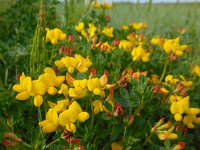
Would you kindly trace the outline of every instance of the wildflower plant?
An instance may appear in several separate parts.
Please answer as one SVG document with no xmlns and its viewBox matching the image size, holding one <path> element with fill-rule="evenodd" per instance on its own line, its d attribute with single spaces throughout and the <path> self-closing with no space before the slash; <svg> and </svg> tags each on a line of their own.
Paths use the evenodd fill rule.
<svg viewBox="0 0 200 150">
<path fill-rule="evenodd" d="M 22 73 L 18 81 L 13 87 L 17 99 L 22 106 L 25 101 L 29 102 L 29 107 L 33 107 L 38 114 L 33 122 L 36 128 L 33 132 L 33 140 L 28 144 L 29 141 L 25 137 L 15 134 L 15 128 L 4 133 L 4 139 L 3 144 L 8 147 L 22 147 L 26 149 L 110 149 L 114 150 L 131 149 L 167 149 L 178 150 L 192 146 L 193 142 L 189 140 L 200 123 L 199 115 L 200 111 L 198 103 L 189 94 L 192 88 L 199 77 L 199 65 L 191 66 L 191 73 L 179 74 L 175 65 L 181 65 L 181 61 L 182 57 L 186 56 L 189 45 L 185 44 L 180 37 L 163 37 L 154 35 L 151 37 L 145 35 L 145 30 L 148 30 L 148 24 L 141 22 L 133 22 L 118 29 L 110 26 L 109 21 L 112 18 L 107 17 L 107 23 L 104 19 L 99 25 L 101 18 L 105 18 L 105 10 L 111 8 L 111 4 L 95 2 L 91 4 L 92 11 L 86 17 L 71 28 L 65 31 L 58 28 L 52 29 L 47 28 L 45 33 L 40 40 L 45 40 L 44 46 L 48 44 L 49 49 L 53 48 L 56 51 L 48 51 L 48 59 L 46 65 L 40 73 L 36 71 L 34 75 L 27 73 Z M 5 128 L 10 124 L 0 120 Z M 95 11 L 100 11 L 99 14 Z"/>
</svg>

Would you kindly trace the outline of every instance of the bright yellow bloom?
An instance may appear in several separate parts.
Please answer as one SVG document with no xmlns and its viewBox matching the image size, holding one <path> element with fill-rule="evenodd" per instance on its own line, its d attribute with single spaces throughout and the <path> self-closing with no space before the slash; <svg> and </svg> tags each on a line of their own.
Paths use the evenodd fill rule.
<svg viewBox="0 0 200 150">
<path fill-rule="evenodd" d="M 183 121 L 183 122 L 187 127 L 191 129 L 195 127 L 194 123 L 196 123 L 200 124 L 200 117 L 197 117 L 196 114 L 191 114 L 184 116 Z"/>
<path fill-rule="evenodd" d="M 162 38 L 158 36 L 159 37 L 152 38 L 150 42 L 151 44 L 160 46 L 162 49 L 164 45 L 163 46 L 164 42 L 164 38 L 163 40 Z"/>
<path fill-rule="evenodd" d="M 112 8 L 112 5 L 109 3 L 103 3 L 103 7 L 104 9 L 108 9 Z"/>
<path fill-rule="evenodd" d="M 58 115 L 56 110 L 51 108 L 50 108 L 46 115 L 46 120 L 39 122 L 39 124 L 42 128 L 42 131 L 45 133 L 49 133 L 53 132 L 57 129 L 58 125 Z"/>
<path fill-rule="evenodd" d="M 84 29 L 84 24 L 85 23 L 81 22 L 76 26 L 75 25 L 75 30 L 78 32 L 82 32 Z"/>
<path fill-rule="evenodd" d="M 189 46 L 185 45 L 181 45 L 179 44 L 180 38 L 178 37 L 175 39 L 167 39 L 164 44 L 164 49 L 166 53 L 166 54 L 170 54 L 171 52 L 175 54 L 177 56 L 181 56 L 183 55 L 183 51 Z"/>
<path fill-rule="evenodd" d="M 127 25 L 125 25 L 123 26 L 122 27 L 123 30 L 128 30 L 129 28 L 129 26 Z"/>
<path fill-rule="evenodd" d="M 65 79 L 65 77 L 63 76 L 56 76 L 56 75 L 53 69 L 48 67 L 44 69 L 44 71 L 45 73 L 41 75 L 40 75 L 38 80 L 43 83 L 46 87 L 47 91 L 50 95 L 55 95 L 57 91 L 58 90 L 54 87 L 57 87 L 61 85 Z"/>
<path fill-rule="evenodd" d="M 77 54 L 76 53 L 75 57 L 70 57 L 68 56 L 64 57 L 60 60 L 56 61 L 56 65 L 58 65 L 59 63 L 59 68 L 61 68 L 65 66 L 66 67 L 67 67 L 69 72 L 72 73 L 73 73 L 75 68 L 76 69 L 81 73 L 84 73 L 88 71 L 88 69 L 92 64 L 92 63 L 89 58 L 90 57 L 83 58 L 81 55 Z M 62 65 L 63 64 L 65 65 Z"/>
<path fill-rule="evenodd" d="M 73 124 L 77 121 L 75 120 L 79 120 L 80 122 L 84 122 L 89 118 L 89 114 L 86 112 L 82 112 L 82 110 L 79 104 L 75 101 L 68 107 L 70 108 L 66 110 L 61 113 L 60 112 L 59 119 L 59 124 L 64 127 L 69 131 L 74 133 L 75 131 L 76 133 L 76 126 Z"/>
<path fill-rule="evenodd" d="M 133 61 L 137 61 L 142 60 L 144 62 L 148 62 L 149 61 L 150 53 L 145 51 L 141 45 L 137 46 L 139 47 L 134 47 L 131 53 L 131 54 L 133 57 Z"/>
<path fill-rule="evenodd" d="M 196 64 L 191 70 L 191 72 L 192 74 L 200 77 L 200 69 L 199 65 Z"/>
<path fill-rule="evenodd" d="M 40 95 L 38 95 L 34 97 L 34 104 L 36 107 L 40 107 L 43 102 L 43 97 Z"/>
<path fill-rule="evenodd" d="M 68 96 L 68 86 L 67 85 L 63 83 L 61 86 L 61 88 L 58 92 L 58 94 L 63 94 L 65 97 L 66 99 Z"/>
<path fill-rule="evenodd" d="M 104 88 L 105 89 L 107 85 L 107 76 L 104 74 L 100 79 L 96 78 L 90 79 L 87 81 L 87 86 L 89 91 L 91 91 L 96 95 L 98 95 L 102 97 L 106 97 L 105 96 Z"/>
<path fill-rule="evenodd" d="M 136 30 L 139 30 L 147 28 L 147 24 L 142 22 L 138 23 L 137 22 L 133 22 L 132 24 L 131 22 L 131 26 Z"/>
<path fill-rule="evenodd" d="M 34 80 L 33 82 L 32 80 L 32 89 L 31 96 L 35 97 L 34 98 L 34 105 L 37 107 L 41 107 L 39 106 L 43 103 L 43 99 L 42 95 L 44 95 L 46 91 L 47 90 L 45 85 L 43 84 L 44 83 L 38 80 Z"/>
<path fill-rule="evenodd" d="M 78 121 L 81 122 L 85 122 L 88 118 L 89 120 L 89 114 L 86 112 L 82 112 L 78 114 Z"/>
<path fill-rule="evenodd" d="M 95 25 L 91 23 L 90 22 L 88 32 L 91 38 L 92 37 L 93 37 L 95 33 L 96 29 Z"/>
<path fill-rule="evenodd" d="M 99 9 L 102 8 L 101 2 L 100 4 L 98 1 L 97 2 L 96 0 L 94 7 Z"/>
<path fill-rule="evenodd" d="M 181 121 L 182 119 L 182 114 L 187 112 L 189 108 L 189 96 L 188 96 L 184 98 L 183 98 L 177 102 L 172 102 L 171 107 L 170 105 L 170 110 L 173 115 L 174 113 L 174 117 L 176 121 Z"/>
<path fill-rule="evenodd" d="M 131 49 L 133 45 L 132 44 L 130 41 L 125 40 L 121 40 L 119 44 L 119 48 L 122 49 L 126 50 Z"/>
<path fill-rule="evenodd" d="M 69 104 L 69 100 L 67 99 L 63 99 L 65 100 L 61 100 L 57 101 L 57 104 L 54 103 L 50 101 L 48 101 L 48 104 L 50 108 L 54 108 L 54 110 L 58 113 L 59 113 L 65 110 L 66 108 Z"/>
<path fill-rule="evenodd" d="M 46 31 L 47 31 L 46 36 L 46 42 L 50 41 L 53 45 L 57 44 L 58 41 L 62 41 L 66 40 L 66 36 L 67 37 L 65 33 L 64 33 L 58 28 L 53 29 L 51 30 L 47 28 Z"/>
<path fill-rule="evenodd" d="M 168 84 L 173 84 L 173 85 L 177 83 L 178 81 L 179 80 L 175 78 L 171 75 L 167 75 L 165 78 L 165 82 L 166 84 L 170 83 Z"/>
<path fill-rule="evenodd" d="M 19 84 L 15 84 L 13 87 L 13 90 L 19 93 L 18 95 L 17 93 L 16 99 L 19 100 L 24 100 L 28 99 L 31 95 L 32 86 L 31 77 L 26 77 L 23 72 L 22 75 L 20 77 L 20 82 Z"/>
<path fill-rule="evenodd" d="M 102 31 L 103 34 L 107 36 L 112 38 L 114 36 L 113 33 L 114 30 L 113 27 L 104 27 L 104 29 Z"/>
<path fill-rule="evenodd" d="M 100 112 L 101 111 L 102 113 L 103 109 L 103 105 L 101 101 L 100 100 L 96 100 L 92 102 L 92 104 L 94 108 L 94 114 L 96 114 Z"/>
<path fill-rule="evenodd" d="M 182 83 L 187 87 L 188 87 L 192 86 L 193 82 L 191 81 L 185 81 L 187 80 L 183 77 L 185 76 L 180 75 L 181 80 L 182 78 Z"/>
</svg>

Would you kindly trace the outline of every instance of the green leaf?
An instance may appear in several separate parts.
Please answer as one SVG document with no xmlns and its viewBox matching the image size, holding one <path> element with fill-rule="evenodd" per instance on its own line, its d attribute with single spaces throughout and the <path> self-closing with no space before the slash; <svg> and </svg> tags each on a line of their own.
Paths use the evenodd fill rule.
<svg viewBox="0 0 200 150">
<path fill-rule="evenodd" d="M 111 119 L 110 115 L 109 117 L 107 113 L 103 113 L 101 116 L 101 118 L 103 118 L 105 120 L 110 120 Z"/>
<path fill-rule="evenodd" d="M 165 146 L 167 150 L 170 150 L 170 144 L 171 146 L 170 141 L 169 139 L 166 139 L 164 143 Z"/>
<path fill-rule="evenodd" d="M 66 139 L 60 138 L 59 143 L 64 146 L 69 147 L 69 143 Z"/>
<path fill-rule="evenodd" d="M 112 106 L 109 102 L 105 101 L 105 105 L 104 103 L 105 108 L 109 111 L 112 111 Z"/>
<path fill-rule="evenodd" d="M 127 101 L 130 101 L 130 96 L 128 90 L 124 88 L 120 88 L 120 94 L 123 99 Z"/>
</svg>

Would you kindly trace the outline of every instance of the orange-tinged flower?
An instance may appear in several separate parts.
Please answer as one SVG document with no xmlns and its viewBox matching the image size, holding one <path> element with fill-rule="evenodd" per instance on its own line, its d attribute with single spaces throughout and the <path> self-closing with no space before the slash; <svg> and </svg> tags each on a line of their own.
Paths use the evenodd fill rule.
<svg viewBox="0 0 200 150">
<path fill-rule="evenodd" d="M 115 142 L 113 142 L 111 146 L 112 150 L 123 150 L 123 148 L 119 143 Z"/>
</svg>

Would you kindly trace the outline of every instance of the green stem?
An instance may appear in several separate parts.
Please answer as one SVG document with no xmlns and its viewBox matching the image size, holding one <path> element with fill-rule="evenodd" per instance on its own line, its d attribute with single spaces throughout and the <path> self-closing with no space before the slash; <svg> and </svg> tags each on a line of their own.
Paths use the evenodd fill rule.
<svg viewBox="0 0 200 150">
<path fill-rule="evenodd" d="M 149 142 L 149 141 L 153 135 L 151 132 L 150 134 L 147 138 L 146 136 L 146 139 L 143 145 L 144 145 L 148 144 L 146 143 Z"/>
<path fill-rule="evenodd" d="M 92 97 L 88 98 L 90 99 L 91 111 L 92 117 L 91 115 L 92 118 L 90 126 L 91 131 L 92 131 L 94 123 L 94 114 L 92 102 Z"/>
<path fill-rule="evenodd" d="M 8 77 L 8 68 L 6 66 L 5 71 L 5 85 L 7 85 Z"/>
<path fill-rule="evenodd" d="M 50 143 L 46 146 L 44 146 L 46 147 L 42 149 L 47 149 L 48 148 L 55 143 L 59 142 L 60 138 L 59 138 L 55 140 Z"/>
<path fill-rule="evenodd" d="M 49 64 L 51 64 L 54 56 L 55 50 L 55 46 L 53 44 L 53 47 L 50 58 Z"/>
<path fill-rule="evenodd" d="M 40 123 L 42 120 L 41 110 L 39 106 L 38 111 L 38 119 Z M 44 136 L 40 125 L 39 127 L 40 133 L 43 139 Z"/>
<path fill-rule="evenodd" d="M 166 59 L 163 70 L 161 77 L 159 81 L 159 83 L 161 83 L 163 79 L 166 72 L 167 65 L 168 63 L 168 59 Z"/>
</svg>

